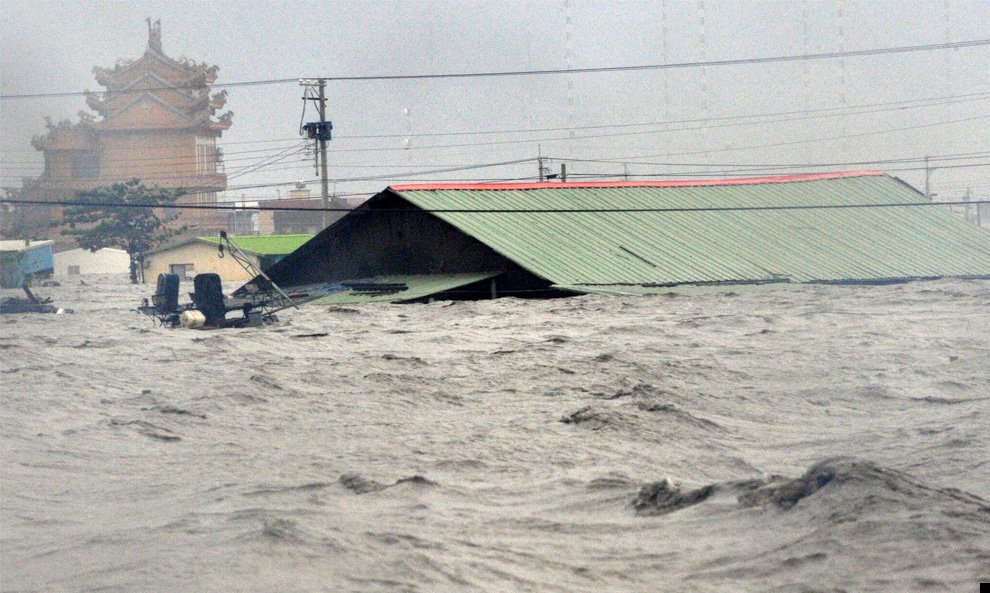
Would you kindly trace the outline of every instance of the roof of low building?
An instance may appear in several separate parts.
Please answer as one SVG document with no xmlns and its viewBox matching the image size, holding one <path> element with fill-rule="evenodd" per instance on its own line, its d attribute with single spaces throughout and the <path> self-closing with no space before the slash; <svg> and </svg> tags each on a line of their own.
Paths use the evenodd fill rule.
<svg viewBox="0 0 990 593">
<path fill-rule="evenodd" d="M 311 210 L 317 210 L 322 208 L 322 199 L 318 197 L 316 198 L 281 198 L 275 199 L 259 200 L 258 204 L 263 207 L 272 208 L 289 208 Z"/>
<path fill-rule="evenodd" d="M 925 196 L 900 180 L 875 171 L 849 172 L 724 180 L 688 181 L 395 185 L 372 199 L 371 203 L 391 193 L 445 221 L 524 268 L 563 289 L 593 292 L 621 286 L 657 287 L 684 284 L 719 284 L 777 282 L 864 282 L 952 276 L 990 276 L 990 235 L 929 201 Z"/>
<path fill-rule="evenodd" d="M 2 240 L 0 243 L 0 251 L 25 251 L 29 250 L 53 245 L 54 241 L 50 240 L 32 241 L 28 245 L 22 240 Z"/>
<path fill-rule="evenodd" d="M 305 234 L 287 234 L 285 235 L 262 235 L 228 236 L 229 240 L 236 246 L 247 253 L 260 256 L 277 255 L 285 255 L 291 253 L 311 239 L 311 235 Z M 159 253 L 198 242 L 213 245 L 220 245 L 221 239 L 217 236 L 191 238 L 182 242 L 149 252 L 147 255 Z"/>
<path fill-rule="evenodd" d="M 307 234 L 284 234 L 286 235 L 234 236 L 227 237 L 233 244 L 244 251 L 257 255 L 283 255 L 293 252 L 313 237 Z M 217 237 L 211 236 L 198 238 L 211 244 L 218 244 L 222 241 Z"/>
</svg>

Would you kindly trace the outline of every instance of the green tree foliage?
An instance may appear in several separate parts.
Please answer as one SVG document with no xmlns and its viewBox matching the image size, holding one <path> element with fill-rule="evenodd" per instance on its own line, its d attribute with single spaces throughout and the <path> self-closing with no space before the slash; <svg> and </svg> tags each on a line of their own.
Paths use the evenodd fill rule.
<svg viewBox="0 0 990 593">
<path fill-rule="evenodd" d="M 15 240 L 40 240 L 47 239 L 50 231 L 51 208 L 46 206 L 17 203 L 18 204 L 0 204 L 0 238 Z M 4 190 L 6 198 L 12 200 L 25 200 L 30 195 L 23 189 L 9 188 Z"/>
<path fill-rule="evenodd" d="M 75 237 L 80 247 L 95 251 L 102 248 L 113 247 L 125 250 L 131 257 L 131 283 L 138 283 L 138 272 L 146 252 L 166 242 L 185 229 L 170 226 L 157 215 L 155 206 L 172 205 L 185 192 L 146 187 L 137 178 L 126 182 L 97 188 L 77 194 L 76 200 L 88 204 L 67 206 L 63 212 L 64 234 Z"/>
</svg>

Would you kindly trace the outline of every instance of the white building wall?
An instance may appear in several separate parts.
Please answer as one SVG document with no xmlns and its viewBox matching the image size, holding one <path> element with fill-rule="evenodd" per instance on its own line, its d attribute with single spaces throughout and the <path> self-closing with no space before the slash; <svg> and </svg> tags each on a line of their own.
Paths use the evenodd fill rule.
<svg viewBox="0 0 990 593">
<path fill-rule="evenodd" d="M 63 277 L 75 275 L 98 274 L 128 274 L 130 258 L 126 251 L 118 249 L 106 248 L 93 252 L 86 249 L 78 248 L 54 254 L 54 275 Z"/>
</svg>

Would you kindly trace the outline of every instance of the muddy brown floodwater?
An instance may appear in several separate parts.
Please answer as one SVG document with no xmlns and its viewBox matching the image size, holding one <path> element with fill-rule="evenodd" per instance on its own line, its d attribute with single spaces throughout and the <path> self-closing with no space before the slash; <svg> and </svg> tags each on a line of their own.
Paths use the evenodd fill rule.
<svg viewBox="0 0 990 593">
<path fill-rule="evenodd" d="M 111 277 L 84 277 L 38 291 L 74 314 L 0 316 L 0 587 L 3 591 L 334 592 L 975 591 L 990 570 L 990 282 L 953 280 L 866 287 L 807 286 L 770 290 L 695 292 L 631 298 L 589 296 L 543 301 L 515 300 L 408 305 L 312 306 L 282 313 L 276 326 L 220 331 L 156 329 L 132 308 L 152 289 Z"/>
</svg>

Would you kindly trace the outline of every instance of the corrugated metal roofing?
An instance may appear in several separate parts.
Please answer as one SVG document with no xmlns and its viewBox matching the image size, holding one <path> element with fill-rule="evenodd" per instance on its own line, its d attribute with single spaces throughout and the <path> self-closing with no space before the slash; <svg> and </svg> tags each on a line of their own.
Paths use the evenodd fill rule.
<svg viewBox="0 0 990 593">
<path fill-rule="evenodd" d="M 246 252 L 259 255 L 283 255 L 291 253 L 311 239 L 312 235 L 302 234 L 286 234 L 288 235 L 234 236 L 228 236 L 229 240 L 235 245 Z M 220 237 L 209 236 L 196 238 L 199 240 L 214 244 L 220 244 Z"/>
<path fill-rule="evenodd" d="M 403 302 L 420 299 L 435 294 L 448 291 L 497 276 L 500 272 L 478 272 L 480 273 L 460 274 L 407 275 L 395 276 L 380 276 L 363 280 L 364 288 L 352 288 L 332 293 L 309 302 L 322 305 L 376 302 Z M 382 286 L 393 285 L 399 289 L 394 291 L 369 289 L 370 285 Z"/>
<path fill-rule="evenodd" d="M 950 276 L 990 276 L 990 235 L 937 206 L 899 206 L 927 201 L 920 193 L 896 179 L 876 172 L 847 173 L 721 181 L 689 182 L 396 186 L 390 189 L 418 207 L 429 211 L 535 274 L 556 284 L 575 288 L 608 285 L 669 285 L 692 283 L 880 281 L 907 278 Z M 753 208 L 828 207 L 871 204 L 870 208 L 760 209 Z M 635 209 L 655 211 L 616 212 Z"/>
<path fill-rule="evenodd" d="M 27 244 L 22 240 L 4 240 L 0 242 L 0 251 L 7 252 L 20 252 L 43 247 L 49 246 L 55 243 L 51 240 L 33 241 Z"/>
</svg>

